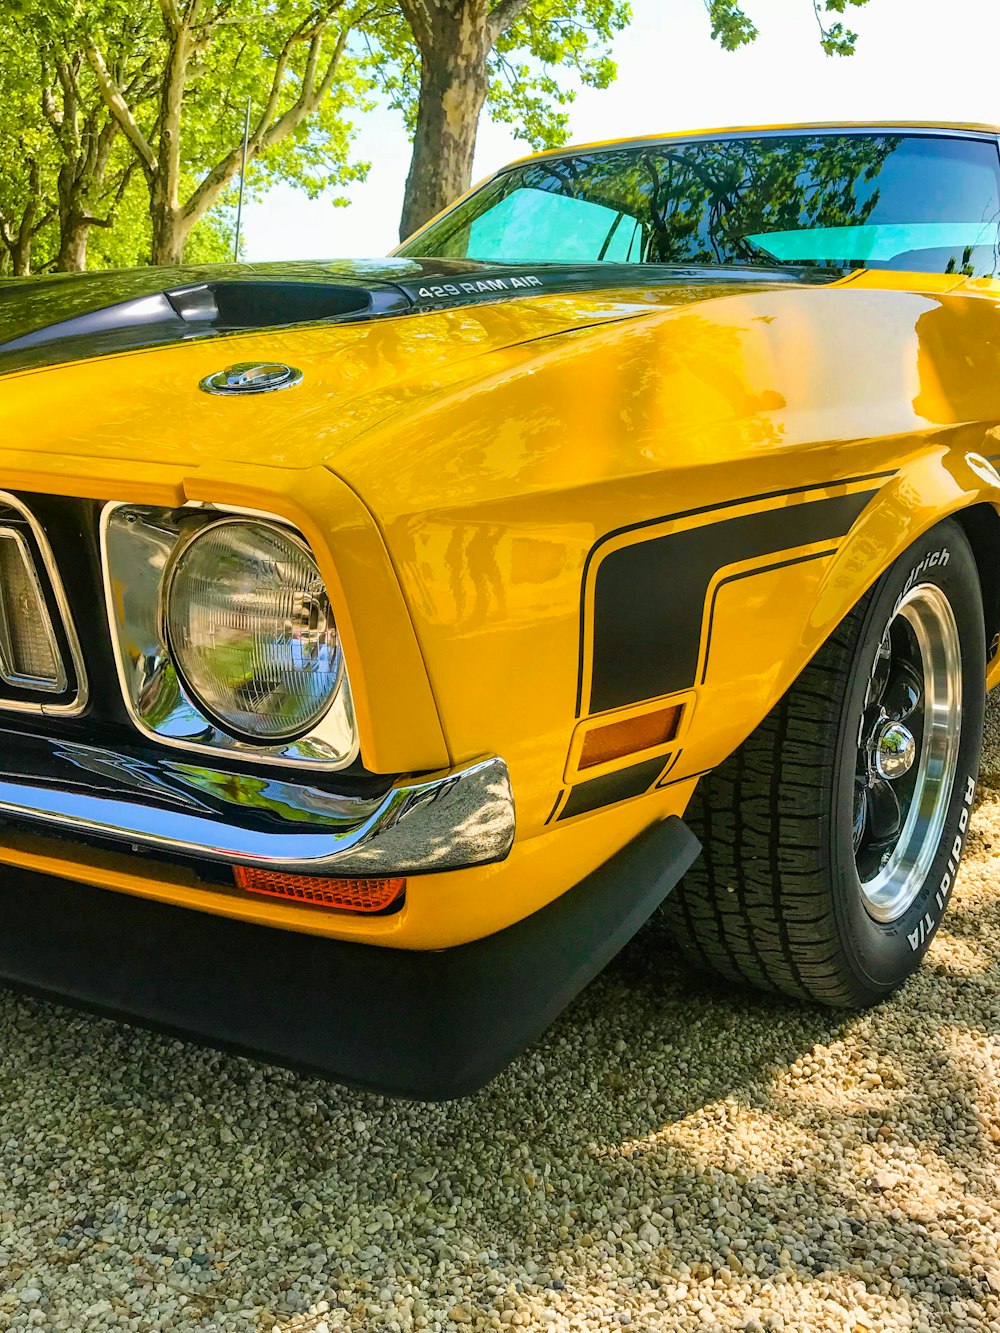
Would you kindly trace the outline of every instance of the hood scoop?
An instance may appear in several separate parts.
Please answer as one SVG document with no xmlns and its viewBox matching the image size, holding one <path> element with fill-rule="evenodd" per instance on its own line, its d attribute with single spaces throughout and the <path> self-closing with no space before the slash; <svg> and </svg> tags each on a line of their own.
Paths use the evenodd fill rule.
<svg viewBox="0 0 1000 1333">
<path fill-rule="evenodd" d="M 241 280 L 220 279 L 140 296 L 69 315 L 0 342 L 0 360 L 5 370 L 69 361 L 213 333 L 228 333 L 374 315 L 409 308 L 410 301 L 393 287 L 359 287 L 332 282 L 271 279 Z M 35 292 L 36 300 L 41 305 L 44 294 Z"/>
</svg>

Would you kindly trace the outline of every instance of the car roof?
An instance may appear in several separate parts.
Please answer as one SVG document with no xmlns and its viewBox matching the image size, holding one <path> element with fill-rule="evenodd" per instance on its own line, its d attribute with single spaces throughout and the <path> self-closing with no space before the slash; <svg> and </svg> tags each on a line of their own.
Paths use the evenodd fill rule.
<svg viewBox="0 0 1000 1333">
<path fill-rule="evenodd" d="M 898 130 L 903 129 L 949 135 L 1000 135 L 1000 126 L 974 123 L 927 121 L 859 121 L 807 122 L 750 126 L 738 126 L 665 132 L 564 146 L 525 156 L 514 161 L 510 165 L 597 149 L 635 146 L 701 138 L 730 137 L 788 132 L 840 130 L 855 131 Z"/>
</svg>

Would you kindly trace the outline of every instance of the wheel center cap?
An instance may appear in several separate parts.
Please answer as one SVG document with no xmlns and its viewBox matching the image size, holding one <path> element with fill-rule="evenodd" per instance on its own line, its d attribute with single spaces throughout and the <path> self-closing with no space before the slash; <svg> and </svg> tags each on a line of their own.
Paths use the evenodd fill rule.
<svg viewBox="0 0 1000 1333">
<path fill-rule="evenodd" d="M 877 740 L 874 753 L 875 768 L 881 777 L 890 781 L 900 778 L 910 770 L 916 756 L 916 745 L 913 735 L 905 725 L 896 721 L 889 721 L 883 726 Z"/>
</svg>

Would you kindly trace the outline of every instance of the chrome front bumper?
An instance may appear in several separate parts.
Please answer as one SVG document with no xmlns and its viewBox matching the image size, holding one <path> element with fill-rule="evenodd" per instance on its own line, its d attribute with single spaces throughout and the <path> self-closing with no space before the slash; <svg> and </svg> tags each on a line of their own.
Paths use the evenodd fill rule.
<svg viewBox="0 0 1000 1333">
<path fill-rule="evenodd" d="M 110 840 L 181 857 L 261 867 L 293 873 L 386 876 L 454 869 L 500 861 L 508 855 L 514 837 L 514 804 L 507 768 L 502 758 L 488 757 L 448 772 L 399 781 L 375 797 L 343 794 L 320 784 L 307 785 L 275 776 L 233 771 L 138 752 L 130 754 L 97 747 L 0 731 L 0 816 L 42 825 L 69 835 Z"/>
</svg>

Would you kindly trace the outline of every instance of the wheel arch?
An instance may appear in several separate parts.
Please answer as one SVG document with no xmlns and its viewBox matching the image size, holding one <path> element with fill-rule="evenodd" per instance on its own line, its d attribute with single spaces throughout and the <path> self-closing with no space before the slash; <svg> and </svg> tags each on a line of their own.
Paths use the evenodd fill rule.
<svg viewBox="0 0 1000 1333">
<path fill-rule="evenodd" d="M 714 768 L 744 741 L 779 702 L 860 601 L 912 544 L 948 517 L 958 522 L 970 542 L 980 577 L 987 620 L 987 647 L 1000 626 L 1000 475 L 982 454 L 936 446 L 909 459 L 882 484 L 856 519 L 828 560 L 811 565 L 786 560 L 806 578 L 809 568 L 818 571 L 809 587 L 795 579 L 793 571 L 763 567 L 750 573 L 769 579 L 785 577 L 781 596 L 772 592 L 770 602 L 779 606 L 771 616 L 770 634 L 758 637 L 753 646 L 756 657 L 750 668 L 736 652 L 731 651 L 718 681 L 709 678 L 683 758 L 671 775 L 679 779 Z M 736 607 L 717 618 L 723 631 L 728 627 L 731 643 L 742 639 L 742 622 Z M 1000 680 L 1000 653 L 993 659 L 994 683 Z M 716 716 L 724 701 L 728 719 L 724 724 Z M 742 680 L 748 668 L 755 685 Z M 739 726 L 732 725 L 733 713 L 739 716 Z M 751 588 L 751 582 L 733 586 Z"/>
<path fill-rule="evenodd" d="M 991 503 L 979 503 L 956 513 L 955 517 L 962 527 L 969 541 L 977 566 L 982 594 L 986 636 L 988 677 L 1000 667 L 1000 644 L 997 639 L 1000 634 L 1000 514 Z"/>
<path fill-rule="evenodd" d="M 936 447 L 907 462 L 878 491 L 847 534 L 827 568 L 814 603 L 807 636 L 809 658 L 819 649 L 854 605 L 914 542 L 947 518 L 958 522 L 973 549 L 983 594 L 988 648 L 1000 627 L 1000 475 L 989 460 L 978 452 Z"/>
</svg>

